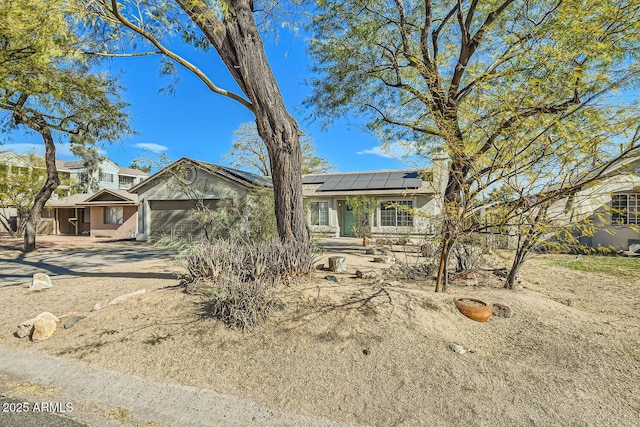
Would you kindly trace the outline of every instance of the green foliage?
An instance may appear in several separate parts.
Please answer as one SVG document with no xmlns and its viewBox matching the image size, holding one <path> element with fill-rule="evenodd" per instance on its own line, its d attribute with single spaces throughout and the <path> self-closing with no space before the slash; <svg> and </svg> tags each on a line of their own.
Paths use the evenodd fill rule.
<svg viewBox="0 0 640 427">
<path fill-rule="evenodd" d="M 228 159 L 233 167 L 259 173 L 266 176 L 271 176 L 271 170 L 269 156 L 266 146 L 258 134 L 255 123 L 251 122 L 247 122 L 240 125 L 238 129 L 234 131 L 234 137 L 232 147 L 229 153 L 224 156 L 223 159 Z M 335 168 L 325 159 L 316 154 L 316 148 L 311 138 L 303 136 L 300 141 L 302 153 L 302 174 L 312 174 L 327 173 Z"/>
<path fill-rule="evenodd" d="M 371 237 L 371 216 L 375 213 L 378 202 L 376 198 L 360 195 L 356 196 L 353 196 L 346 199 L 346 204 L 351 207 L 355 219 L 355 223 L 352 227 L 355 234 L 359 237 Z"/>
<path fill-rule="evenodd" d="M 581 176 L 586 165 L 599 165 L 603 158 L 610 158 L 620 141 L 627 147 L 637 146 L 640 120 L 631 98 L 626 102 L 615 92 L 637 88 L 640 75 L 640 3 L 636 0 L 594 2 L 585 7 L 582 1 L 545 2 L 520 0 L 439 2 L 427 1 L 388 2 L 383 0 L 346 2 L 326 0 L 318 2 L 318 12 L 312 25 L 315 36 L 311 48 L 318 73 L 310 103 L 316 106 L 316 116 L 331 119 L 354 112 L 367 118 L 370 129 L 382 134 L 386 142 L 401 139 L 415 141 L 415 152 L 425 152 L 440 146 L 451 160 L 449 180 L 444 197 L 443 253 L 446 258 L 457 236 L 463 233 L 476 200 L 494 186 L 507 185 L 528 197 L 543 192 L 549 183 L 566 184 Z M 438 290 L 446 271 L 445 262 L 439 270 Z"/>
<path fill-rule="evenodd" d="M 150 173 L 153 168 L 153 163 L 147 159 L 135 158 L 131 163 L 129 167 L 129 168 L 134 169 L 136 169 L 146 173 Z"/>
<path fill-rule="evenodd" d="M 627 279 L 640 279 L 640 271 L 638 268 L 638 259 L 631 257 L 614 256 L 592 255 L 581 255 L 576 259 L 566 260 L 566 257 L 560 259 L 556 256 L 548 256 L 545 260 L 548 264 L 560 266 L 575 270 L 587 272 L 592 272 Z"/>
<path fill-rule="evenodd" d="M 30 166 L 14 165 L 4 164 L 0 169 L 0 222 L 3 228 L 12 235 L 21 235 L 24 229 L 25 222 L 29 211 L 37 194 L 42 186 L 46 178 L 45 167 L 42 157 L 38 156 L 33 152 L 25 156 L 21 156 Z M 10 217 L 8 216 L 9 208 L 15 208 L 17 215 L 17 230 L 13 230 Z"/>
<path fill-rule="evenodd" d="M 39 132 L 45 127 L 63 134 L 73 143 L 82 144 L 117 140 L 120 136 L 131 132 L 127 116 L 123 112 L 126 105 L 119 97 L 121 88 L 114 79 L 102 73 L 93 73 L 77 48 L 80 42 L 73 33 L 73 29 L 68 18 L 68 1 L 16 0 L 0 4 L 0 39 L 3 43 L 0 66 L 0 108 L 11 114 L 7 125 L 23 125 L 32 130 Z"/>
<path fill-rule="evenodd" d="M 273 192 L 271 188 L 265 188 L 256 190 L 245 195 L 241 195 L 236 191 L 230 189 L 222 191 L 221 198 L 213 209 L 202 206 L 195 211 L 198 221 L 206 227 L 210 238 L 231 238 L 247 242 L 268 240 L 278 236 L 273 204 Z"/>
<path fill-rule="evenodd" d="M 97 192 L 99 188 L 99 184 L 100 164 L 105 158 L 95 146 L 87 146 L 80 144 L 75 144 L 71 146 L 71 152 L 77 157 L 83 159 L 83 163 L 84 169 L 78 174 L 78 182 L 74 183 L 73 192 L 78 193 L 90 193 Z"/>
</svg>

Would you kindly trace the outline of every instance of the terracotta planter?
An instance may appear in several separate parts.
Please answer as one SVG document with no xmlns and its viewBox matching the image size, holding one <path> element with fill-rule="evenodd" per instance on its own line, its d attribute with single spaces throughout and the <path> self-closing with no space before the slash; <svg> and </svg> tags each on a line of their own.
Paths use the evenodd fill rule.
<svg viewBox="0 0 640 427">
<path fill-rule="evenodd" d="M 481 300 L 465 297 L 459 297 L 454 299 L 455 305 L 462 314 L 471 319 L 480 322 L 487 322 L 492 316 L 492 310 L 490 306 Z"/>
</svg>

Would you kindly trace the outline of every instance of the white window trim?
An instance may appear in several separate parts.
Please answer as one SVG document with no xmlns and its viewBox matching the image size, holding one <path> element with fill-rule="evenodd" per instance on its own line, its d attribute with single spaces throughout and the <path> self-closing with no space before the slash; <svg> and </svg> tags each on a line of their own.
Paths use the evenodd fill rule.
<svg viewBox="0 0 640 427">
<path fill-rule="evenodd" d="M 310 200 L 309 205 L 309 211 L 308 222 L 311 227 L 329 227 L 331 224 L 331 200 L 324 200 L 317 199 L 319 200 Z M 312 221 L 313 215 L 311 205 L 311 204 L 315 203 L 327 203 L 327 224 L 313 224 Z M 317 216 L 320 218 L 320 215 Z"/>
<path fill-rule="evenodd" d="M 611 216 L 611 225 L 617 226 L 640 225 L 640 193 L 618 193 L 612 195 L 610 204 L 612 209 Z M 623 196 L 626 198 L 626 206 L 621 208 L 621 212 L 614 212 L 613 210 L 618 208 L 614 207 L 614 197 Z M 630 199 L 635 199 L 635 208 L 630 210 Z M 615 221 L 613 216 L 616 216 L 624 221 Z M 633 212 L 630 216 L 630 211 Z"/>
<path fill-rule="evenodd" d="M 383 209 L 382 208 L 382 204 L 390 203 L 411 202 L 411 208 L 415 209 L 416 204 L 414 198 L 395 198 L 393 199 L 380 199 L 378 205 L 377 203 L 376 215 L 378 215 L 377 227 L 381 229 L 413 229 L 415 226 L 415 215 L 410 214 L 411 220 L 411 225 L 398 225 L 398 209 L 394 207 L 396 215 L 395 221 L 396 225 L 383 225 L 382 216 Z"/>
</svg>

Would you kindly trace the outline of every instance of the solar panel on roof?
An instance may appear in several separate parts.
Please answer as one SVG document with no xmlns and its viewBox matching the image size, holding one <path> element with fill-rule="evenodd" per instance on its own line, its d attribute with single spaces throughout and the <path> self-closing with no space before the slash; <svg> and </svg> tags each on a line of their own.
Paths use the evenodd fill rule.
<svg viewBox="0 0 640 427">
<path fill-rule="evenodd" d="M 328 175 L 323 176 L 323 182 L 318 189 L 319 191 L 369 190 L 398 189 L 403 189 L 418 188 L 423 184 L 417 172 L 411 171 L 409 172 L 377 172 L 365 173 Z"/>
</svg>

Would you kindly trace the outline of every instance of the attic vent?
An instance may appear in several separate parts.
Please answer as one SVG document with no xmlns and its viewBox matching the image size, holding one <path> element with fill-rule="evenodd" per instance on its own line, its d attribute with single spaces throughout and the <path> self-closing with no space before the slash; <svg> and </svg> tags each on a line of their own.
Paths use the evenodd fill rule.
<svg viewBox="0 0 640 427">
<path fill-rule="evenodd" d="M 195 181 L 196 175 L 196 171 L 194 167 L 189 167 L 184 170 L 184 178 L 188 183 L 192 183 Z"/>
</svg>

